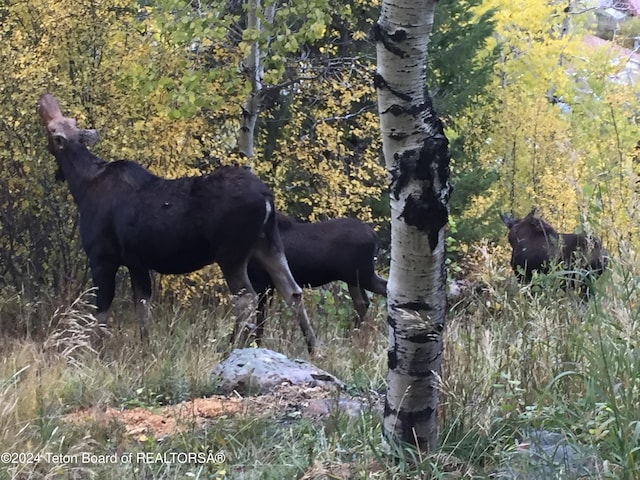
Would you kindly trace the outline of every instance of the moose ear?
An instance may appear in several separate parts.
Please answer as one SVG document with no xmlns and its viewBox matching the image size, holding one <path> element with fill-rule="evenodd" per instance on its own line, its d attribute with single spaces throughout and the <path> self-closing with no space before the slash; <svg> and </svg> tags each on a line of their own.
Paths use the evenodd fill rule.
<svg viewBox="0 0 640 480">
<path fill-rule="evenodd" d="M 91 146 L 95 145 L 99 138 L 100 134 L 99 130 L 95 129 L 81 129 L 79 132 L 79 139 L 82 144 L 86 146 Z"/>
<path fill-rule="evenodd" d="M 65 148 L 67 141 L 66 137 L 62 134 L 54 131 L 48 137 L 48 148 L 49 152 L 55 155 L 56 151 L 59 151 Z"/>
<path fill-rule="evenodd" d="M 506 213 L 501 213 L 500 216 L 504 224 L 510 229 L 518 222 L 518 219 L 513 216 L 513 215 Z"/>
<path fill-rule="evenodd" d="M 537 212 L 537 207 L 533 207 L 531 211 L 529 212 L 525 218 L 530 220 L 534 218 L 534 217 Z"/>
<path fill-rule="evenodd" d="M 51 94 L 45 93 L 39 99 L 37 105 L 37 110 L 43 122 L 43 124 L 47 125 L 53 121 L 63 118 L 62 111 L 61 113 L 60 107 L 56 99 Z"/>
</svg>

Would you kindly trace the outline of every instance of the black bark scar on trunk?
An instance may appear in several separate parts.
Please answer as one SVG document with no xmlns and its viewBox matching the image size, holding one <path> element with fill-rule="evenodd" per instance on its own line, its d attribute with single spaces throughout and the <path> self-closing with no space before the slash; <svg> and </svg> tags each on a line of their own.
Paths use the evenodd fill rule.
<svg viewBox="0 0 640 480">
<path fill-rule="evenodd" d="M 439 341 L 440 336 L 443 329 L 442 325 L 434 326 L 433 331 L 429 332 L 412 335 L 406 337 L 406 339 L 413 343 L 421 344 L 425 344 Z"/>
<path fill-rule="evenodd" d="M 420 346 L 416 348 L 416 358 L 421 360 L 416 364 L 412 363 L 401 368 L 402 373 L 408 375 L 418 378 L 425 378 L 433 376 L 433 372 L 430 367 L 437 359 L 441 357 L 441 351 L 436 352 L 436 354 L 430 357 L 425 359 L 423 350 L 425 347 Z M 425 345 L 439 342 L 440 338 L 437 333 L 434 331 L 428 334 L 419 334 L 407 337 L 405 340 L 420 345 Z M 393 343 L 393 348 L 388 350 L 388 366 L 390 371 L 398 369 L 400 363 L 397 344 L 397 341 Z M 431 351 L 431 348 L 427 346 L 428 351 Z"/>
<path fill-rule="evenodd" d="M 424 449 L 427 444 L 428 446 L 428 439 L 424 437 L 416 435 L 414 429 L 409 427 L 405 428 L 404 425 L 401 433 L 398 437 L 383 429 L 383 435 L 386 441 L 390 444 L 394 445 L 398 443 L 398 441 L 407 445 L 410 447 L 416 448 L 416 447 Z M 397 457 L 393 457 L 398 461 L 399 461 Z"/>
<path fill-rule="evenodd" d="M 381 74 L 375 71 L 374 78 L 374 84 L 375 88 L 381 90 L 386 89 L 395 96 L 406 102 L 410 102 L 412 97 L 408 94 L 403 93 L 391 88 L 388 83 Z M 385 111 L 380 113 L 391 113 L 396 116 L 397 116 L 404 112 L 404 108 L 398 105 L 394 104 Z"/>
<path fill-rule="evenodd" d="M 414 424 L 419 422 L 428 420 L 434 415 L 436 410 L 430 407 L 427 407 L 421 410 L 413 411 L 405 411 L 403 410 L 399 411 L 390 407 L 389 403 L 385 401 L 384 413 L 384 417 L 391 415 L 397 418 L 404 423 L 409 423 Z"/>
<path fill-rule="evenodd" d="M 445 324 L 437 323 L 432 325 L 431 331 L 405 336 L 405 340 L 416 344 L 420 344 L 424 345 L 440 341 L 441 335 Z M 398 368 L 399 361 L 397 348 L 398 342 L 398 334 L 397 323 L 391 315 L 387 315 L 387 320 L 389 325 L 392 329 L 394 337 L 393 348 L 388 350 L 388 368 L 391 370 Z M 418 365 L 409 365 L 406 369 L 406 373 L 415 377 L 425 378 L 433 374 L 430 368 L 425 370 L 425 366 L 431 365 L 437 358 L 441 356 L 441 351 L 438 351 L 435 357 L 429 359 L 425 362 L 421 361 Z M 418 358 L 422 358 L 422 355 L 418 354 Z"/>
<path fill-rule="evenodd" d="M 401 58 L 408 58 L 409 54 L 396 46 L 395 44 L 403 42 L 407 37 L 407 31 L 403 29 L 398 29 L 391 33 L 385 31 L 378 21 L 371 29 L 371 37 L 376 42 L 381 42 L 388 51 Z"/>
<path fill-rule="evenodd" d="M 417 302 L 408 302 L 396 304 L 395 308 L 399 308 L 403 309 L 412 310 L 416 311 L 431 310 L 431 306 L 427 303 L 423 302 L 419 302 L 415 301 Z"/>
<path fill-rule="evenodd" d="M 398 362 L 397 357 L 397 353 L 395 349 L 393 350 L 389 350 L 388 353 L 388 369 L 390 370 L 394 370 L 397 366 Z"/>
<path fill-rule="evenodd" d="M 448 200 L 453 187 L 448 183 L 450 156 L 448 150 L 448 141 L 445 136 L 442 123 L 436 115 L 431 105 L 427 102 L 411 109 L 416 112 L 426 109 L 428 110 L 425 121 L 432 124 L 430 130 L 435 131 L 435 135 L 426 138 L 419 149 L 406 150 L 396 157 L 395 167 L 391 170 L 391 186 L 394 197 L 398 199 L 402 190 L 413 180 L 417 180 L 421 183 L 420 192 L 408 196 L 401 214 L 407 224 L 413 226 L 426 233 L 432 250 L 437 247 L 439 230 L 448 223 Z M 441 185 L 440 189 L 436 192 L 435 185 Z"/>
<path fill-rule="evenodd" d="M 399 440 L 413 446 L 427 446 L 427 438 L 423 437 L 417 436 L 413 426 L 420 422 L 425 422 L 429 420 L 436 414 L 436 410 L 430 407 L 417 411 L 398 411 L 390 407 L 388 401 L 385 401 L 384 414 L 383 418 L 387 418 L 391 416 L 400 420 L 401 430 L 400 435 L 396 435 L 389 437 L 387 432 L 383 428 L 383 433 L 387 438 L 387 440 L 394 443 Z"/>
</svg>

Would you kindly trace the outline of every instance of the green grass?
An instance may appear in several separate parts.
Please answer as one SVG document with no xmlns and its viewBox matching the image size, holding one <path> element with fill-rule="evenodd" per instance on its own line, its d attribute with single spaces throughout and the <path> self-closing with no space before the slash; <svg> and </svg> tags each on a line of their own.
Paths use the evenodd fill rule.
<svg viewBox="0 0 640 480">
<path fill-rule="evenodd" d="M 38 334 L 12 332 L 0 338 L 0 452 L 15 452 L 62 461 L 0 465 L 0 480 L 28 478 L 252 479 L 349 478 L 365 479 L 448 478 L 490 478 L 527 433 L 536 428 L 560 432 L 575 442 L 595 449 L 601 459 L 599 471 L 588 478 L 640 478 L 638 455 L 640 432 L 640 351 L 638 347 L 640 272 L 633 261 L 613 261 L 611 271 L 597 283 L 596 297 L 585 303 L 576 294 L 562 290 L 554 278 L 538 278 L 534 286 L 520 286 L 508 271 L 487 266 L 478 276 L 476 285 L 464 297 L 451 303 L 445 342 L 439 415 L 440 449 L 429 457 L 405 450 L 392 460 L 382 452 L 379 412 L 365 410 L 357 419 L 339 413 L 323 419 L 305 418 L 293 408 L 222 416 L 202 426 L 190 424 L 173 436 L 158 440 L 148 435 L 142 442 L 128 434 L 119 422 L 71 424 L 61 418 L 67 413 L 91 407 L 154 408 L 215 393 L 216 384 L 209 377 L 210 369 L 222 359 L 234 319 L 231 310 L 210 311 L 205 305 L 183 308 L 157 303 L 154 308 L 150 342 L 144 345 L 137 337 L 135 320 L 128 303 L 118 303 L 111 335 L 101 340 L 87 324 L 91 310 L 87 294 L 76 301 L 33 301 L 12 290 L 0 293 L 0 325 L 23 322 L 39 326 Z M 351 336 L 349 325 L 353 315 L 343 289 L 335 288 L 328 294 L 318 291 L 307 293 L 308 310 L 324 349 L 312 362 L 345 380 L 348 394 L 366 396 L 385 387 L 387 330 L 383 300 L 373 304 L 374 329 Z M 308 358 L 300 331 L 287 309 L 278 309 L 270 316 L 265 346 L 294 357 Z M 224 454 L 224 462 L 142 462 L 155 456 L 200 454 Z M 101 464 L 77 461 L 82 453 L 103 456 Z M 118 457 L 117 464 L 104 464 L 111 454 Z M 125 454 L 132 454 L 132 463 L 121 461 Z"/>
</svg>

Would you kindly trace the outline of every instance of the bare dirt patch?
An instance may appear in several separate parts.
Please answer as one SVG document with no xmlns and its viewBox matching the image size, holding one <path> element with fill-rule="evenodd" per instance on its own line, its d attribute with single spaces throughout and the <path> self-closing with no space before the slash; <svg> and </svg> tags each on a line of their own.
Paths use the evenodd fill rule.
<svg viewBox="0 0 640 480">
<path fill-rule="evenodd" d="M 103 426 L 115 421 L 123 425 L 129 435 L 142 442 L 151 437 L 158 439 L 169 436 L 192 426 L 204 426 L 207 421 L 224 416 L 240 415 L 259 416 L 297 412 L 308 417 L 322 417 L 329 414 L 339 408 L 350 414 L 356 404 L 364 408 L 372 402 L 361 399 L 356 399 L 340 396 L 336 391 L 318 387 L 305 387 L 283 384 L 276 387 L 272 393 L 248 397 L 221 395 L 195 399 L 168 406 L 143 408 L 120 409 L 111 407 L 86 409 L 66 415 L 63 420 L 69 423 L 79 425 L 87 423 L 96 423 Z"/>
<path fill-rule="evenodd" d="M 69 423 L 80 424 L 92 422 L 101 425 L 106 425 L 115 420 L 124 426 L 128 434 L 143 442 L 149 436 L 160 438 L 172 435 L 190 425 L 202 426 L 207 419 L 215 418 L 225 415 L 237 414 L 243 412 L 243 399 L 223 396 L 215 396 L 185 401 L 175 405 L 153 408 L 145 408 L 139 407 L 128 409 L 119 409 L 111 407 L 103 408 L 93 408 L 76 412 L 65 416 L 64 420 Z"/>
</svg>

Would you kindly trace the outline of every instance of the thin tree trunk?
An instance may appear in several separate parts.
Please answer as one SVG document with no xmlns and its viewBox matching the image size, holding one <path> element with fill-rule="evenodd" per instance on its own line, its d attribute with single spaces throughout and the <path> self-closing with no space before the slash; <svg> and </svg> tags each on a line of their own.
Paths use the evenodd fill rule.
<svg viewBox="0 0 640 480">
<path fill-rule="evenodd" d="M 244 64 L 243 69 L 248 76 L 251 83 L 251 91 L 243 107 L 242 112 L 241 128 L 239 132 L 238 145 L 239 151 L 249 158 L 254 158 L 254 148 L 255 128 L 257 120 L 262 104 L 262 94 L 264 70 L 260 45 L 260 33 L 262 29 L 259 13 L 261 6 L 260 0 L 249 0 L 248 5 L 248 10 L 247 29 L 255 31 L 258 37 L 253 44 L 250 52 Z M 266 8 L 264 14 L 265 21 L 272 24 L 275 13 L 275 3 Z"/>
<path fill-rule="evenodd" d="M 436 447 L 436 418 L 441 366 L 442 338 L 446 315 L 445 228 L 448 218 L 448 200 L 450 195 L 448 142 L 441 122 L 435 113 L 426 86 L 427 46 L 433 23 L 436 0 L 384 0 L 380 17 L 374 29 L 377 46 L 377 71 L 375 76 L 384 156 L 389 174 L 391 199 L 391 265 L 388 286 L 389 347 L 388 352 L 388 387 L 383 420 L 384 441 L 394 446 L 398 441 L 410 443 L 423 452 Z"/>
</svg>

